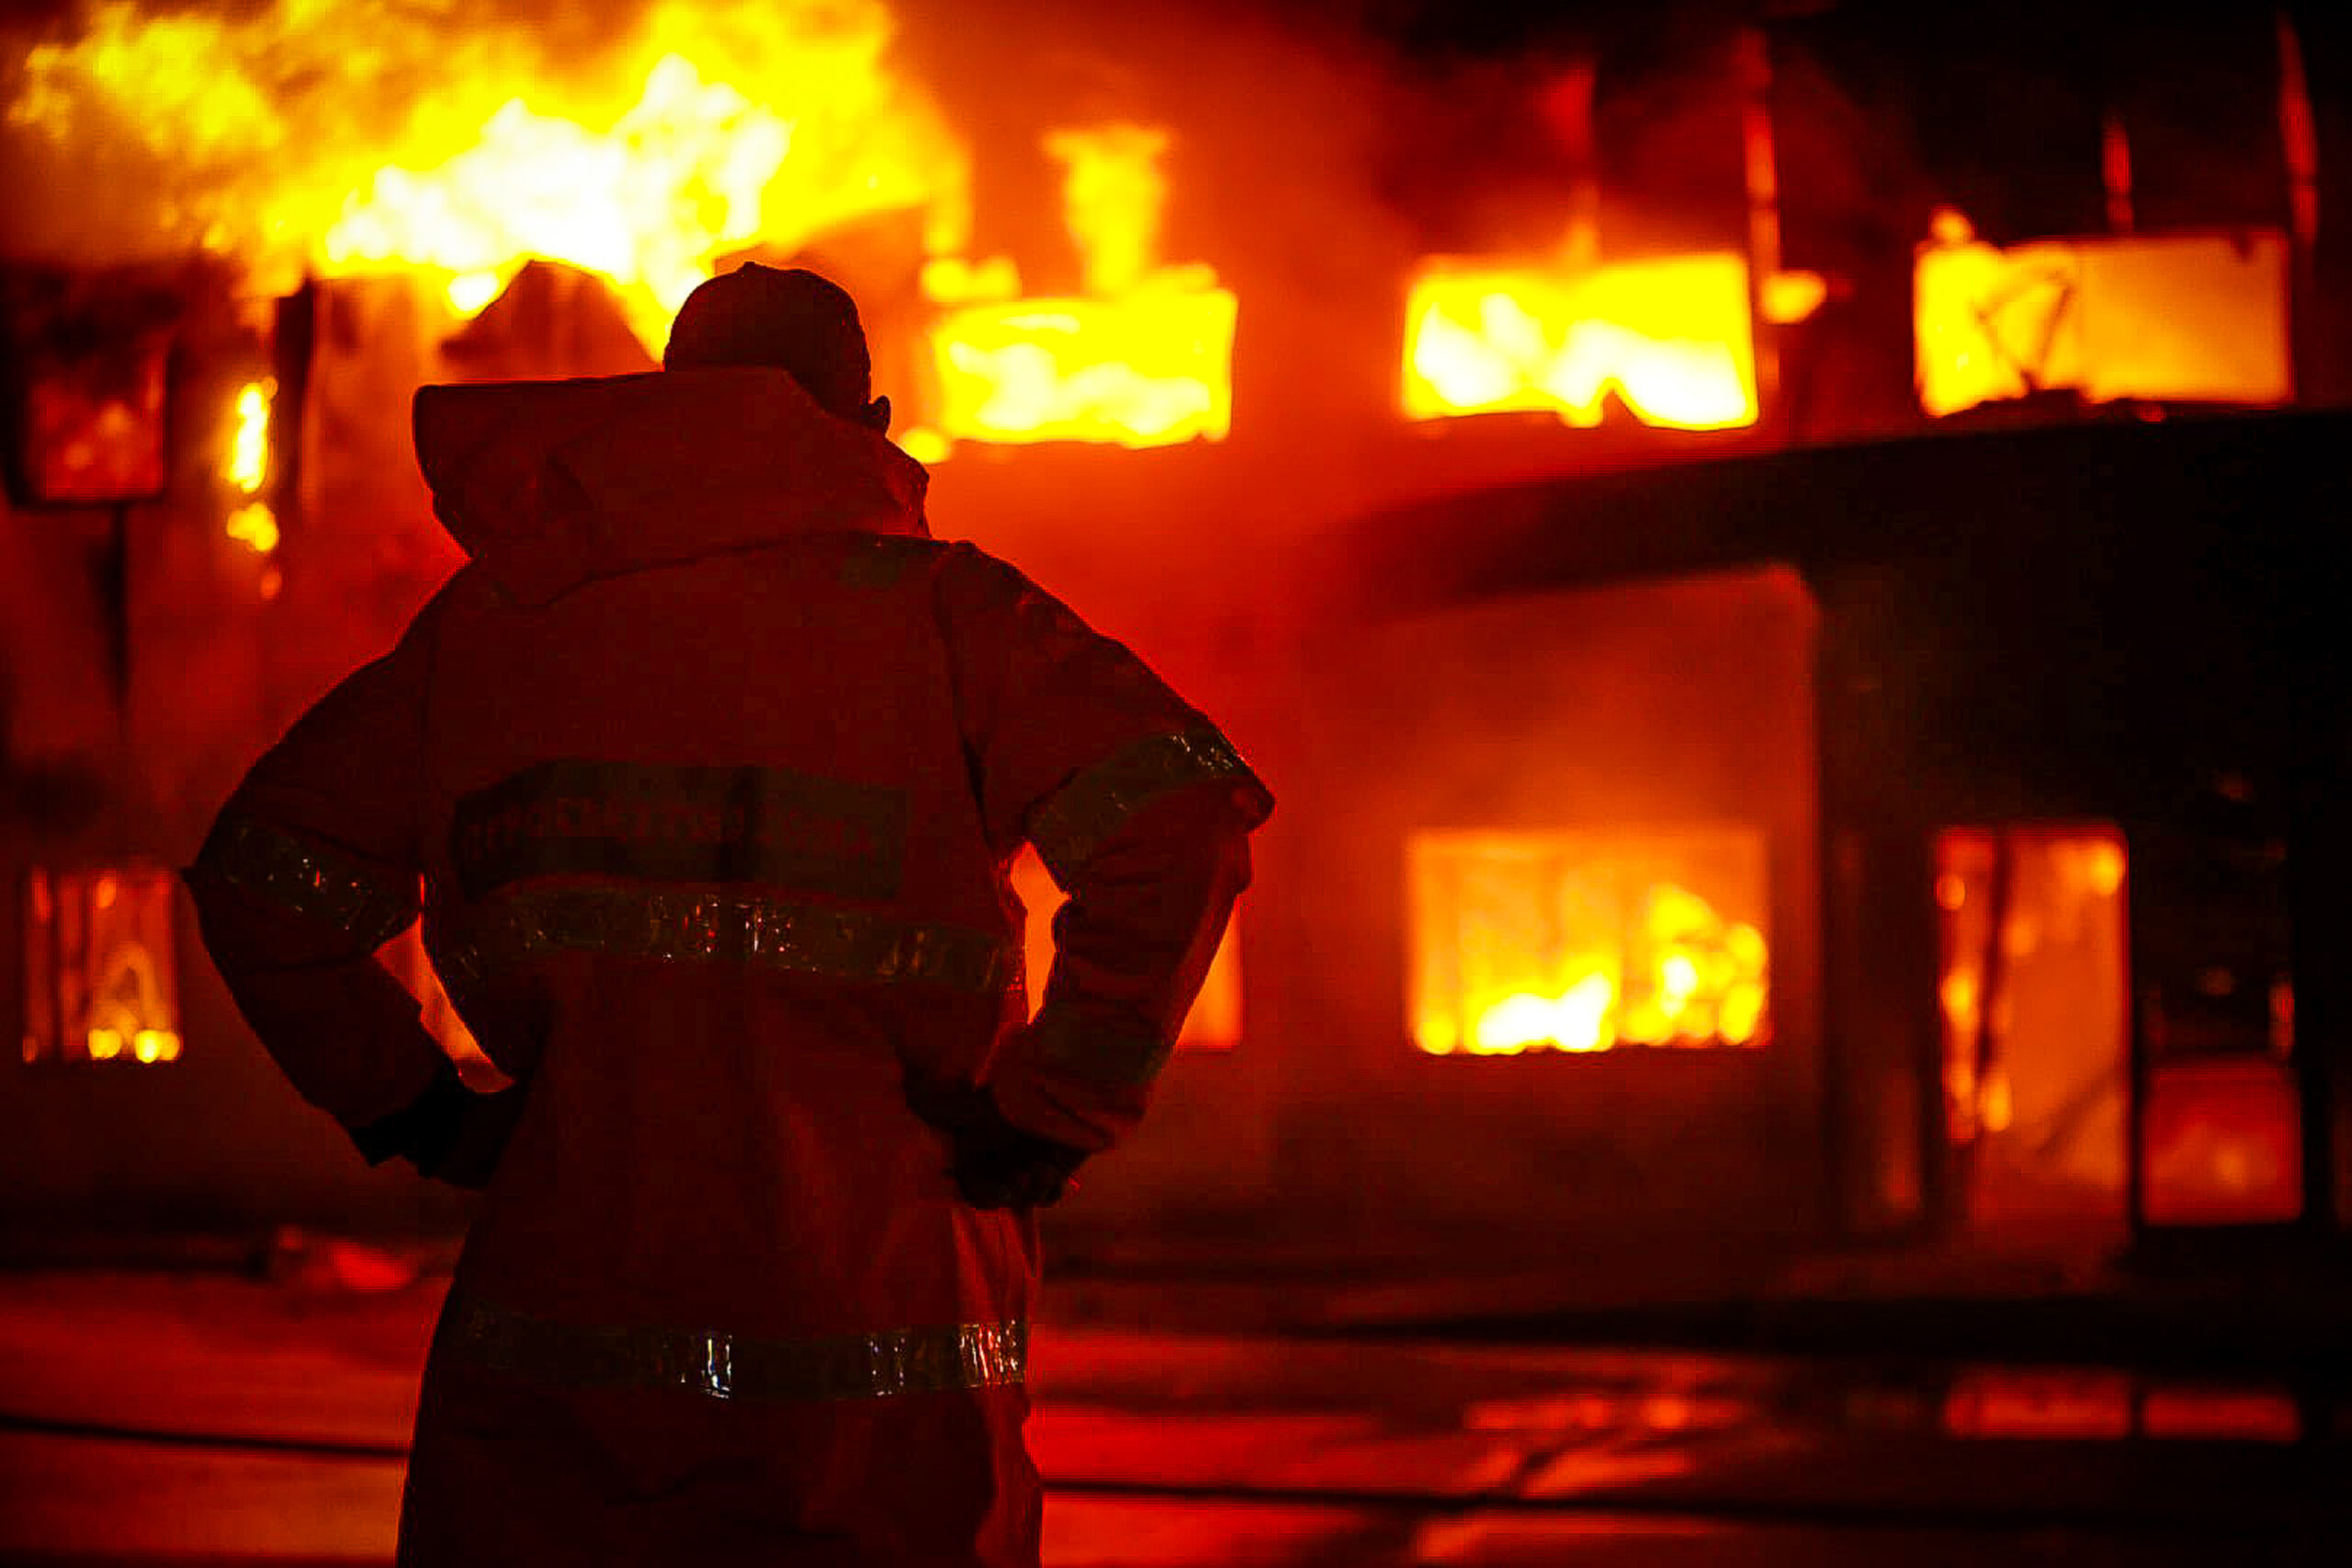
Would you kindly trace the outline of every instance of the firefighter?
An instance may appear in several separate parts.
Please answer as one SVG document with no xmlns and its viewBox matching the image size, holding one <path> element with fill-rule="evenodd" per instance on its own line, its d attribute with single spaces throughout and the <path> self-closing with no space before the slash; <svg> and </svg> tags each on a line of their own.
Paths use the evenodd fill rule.
<svg viewBox="0 0 2352 1568">
<path fill-rule="evenodd" d="M 890 444 L 854 302 L 815 274 L 747 265 L 697 288 L 675 320 L 662 370 L 619 378 L 423 388 L 413 406 L 417 454 L 439 517 L 469 557 L 384 656 L 344 680 L 259 761 L 225 807 L 187 875 L 207 944 L 243 1014 L 300 1092 L 345 1125 L 367 1158 L 483 1188 L 426 1366 L 401 1521 L 402 1564 L 1035 1563 L 1042 1494 L 1022 1438 L 1027 1320 L 1039 1270 L 1035 1213 L 1136 1124 L 1249 874 L 1247 838 L 1272 801 L 1224 737 L 1138 660 L 1001 560 L 928 533 L 922 468 Z M 434 965 L 509 1089 L 478 1094 L 460 1079 L 375 951 L 420 915 Z M 1068 892 L 1041 1009 L 1029 1019 L 1009 862 L 1028 842 Z"/>
</svg>

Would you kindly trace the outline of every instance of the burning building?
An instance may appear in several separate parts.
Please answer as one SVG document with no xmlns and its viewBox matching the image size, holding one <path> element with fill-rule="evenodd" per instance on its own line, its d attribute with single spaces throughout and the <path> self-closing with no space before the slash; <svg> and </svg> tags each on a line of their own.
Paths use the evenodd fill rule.
<svg viewBox="0 0 2352 1568">
<path fill-rule="evenodd" d="M 1218 712 L 1286 804 L 1143 1137 L 1057 1219 L 1070 1238 L 1286 1219 L 1361 1247 L 1442 1238 L 1532 1258 L 1603 1242 L 1800 1246 L 1856 1233 L 2041 1227 L 2101 1249 L 2172 1228 L 2336 1227 L 2342 1004 L 2324 978 L 2339 845 L 2320 811 L 2341 680 L 2304 557 L 2340 485 L 2324 462 L 2352 378 L 2320 204 L 2352 157 L 2322 158 L 2333 87 L 2301 12 L 2233 28 L 2200 57 L 2213 148 L 2137 87 L 2103 109 L 2063 76 L 2018 110 L 2038 152 L 2007 184 L 1933 141 L 1939 70 L 1997 81 L 1986 58 L 1826 10 L 1694 38 L 1668 62 L 1603 29 L 1423 62 L 1362 28 L 1230 6 L 1110 18 L 1073 6 L 645 4 L 589 28 L 515 5 L 467 19 L 351 5 L 176 9 L 106 0 L 8 39 L 10 495 L 6 535 L 6 995 L 22 1039 L 4 1111 L 11 1225 L 310 1221 L 364 1227 L 454 1224 L 457 1201 L 365 1168 L 283 1089 L 193 949 L 170 879 L 245 762 L 334 678 L 381 649 L 456 560 L 413 471 L 405 412 L 417 384 L 648 369 L 683 294 L 736 258 L 817 265 L 858 293 L 907 450 L 933 466 L 933 525 L 1018 560 Z M 461 1061 L 470 1047 L 412 931 L 386 950 Z"/>
</svg>

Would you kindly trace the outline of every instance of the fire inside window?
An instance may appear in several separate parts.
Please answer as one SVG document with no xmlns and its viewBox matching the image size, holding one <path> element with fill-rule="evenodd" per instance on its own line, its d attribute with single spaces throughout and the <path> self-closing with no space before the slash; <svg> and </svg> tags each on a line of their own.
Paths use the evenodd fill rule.
<svg viewBox="0 0 2352 1568">
<path fill-rule="evenodd" d="M 25 1062 L 154 1064 L 175 1060 L 182 1054 L 174 947 L 174 878 L 170 870 L 151 864 L 72 871 L 34 868 L 26 884 L 25 1007 L 21 1050 Z"/>
<path fill-rule="evenodd" d="M 1619 1047 L 1753 1047 L 1770 1038 L 1770 967 L 1764 919 L 1768 891 L 1761 836 L 1735 827 L 1622 832 L 1432 831 L 1415 835 L 1408 845 L 1410 1030 L 1416 1046 L 1429 1055 L 1514 1055 L 1533 1051 L 1597 1052 Z"/>
<path fill-rule="evenodd" d="M 2002 248 L 1979 239 L 1965 215 L 1946 208 L 1935 215 L 1932 241 L 1919 249 L 1915 265 L 1915 325 L 1918 392 L 1923 410 L 1937 417 L 2038 391 L 2072 389 L 2094 404 L 2125 399 L 2276 406 L 2293 398 L 2287 316 L 2289 247 L 2279 233 L 2139 235 L 2038 241 Z"/>
<path fill-rule="evenodd" d="M 1758 407 L 1747 263 L 1735 254 L 1700 254 L 1583 267 L 1448 259 L 1427 261 L 1413 280 L 1408 306 L 1402 401 L 1408 417 L 1424 420 L 1489 412 L 1542 411 L 1579 427 L 1599 424 L 1611 395 L 1645 424 L 1708 431 L 1754 424 Z"/>
<path fill-rule="evenodd" d="M 1973 1151 L 1969 1213 L 1976 1221 L 2097 1213 L 2120 1220 L 2128 1166 L 2132 1016 L 2127 848 L 2113 826 L 2035 824 L 1947 829 L 1936 840 L 1944 1124 L 1951 1146 Z M 2235 1002 L 2219 967 L 2199 979 L 2212 994 L 2158 1008 L 2149 998 L 2151 976 L 2141 975 L 2144 1061 L 2140 1111 L 2142 1216 L 2154 1225 L 2291 1222 L 2302 1209 L 2301 1100 L 2292 1067 L 2292 996 L 2282 976 L 2217 1015 L 2228 1027 L 2188 1027 L 2191 1002 Z"/>
<path fill-rule="evenodd" d="M 1242 1029 L 1242 1006 L 1238 941 L 1235 926 L 1229 925 L 1200 992 L 1182 1027 L 1176 1045 L 1182 1050 L 1227 1050 L 1239 1043 Z M 1024 848 L 1012 868 L 1012 886 L 1027 911 L 1023 942 L 1032 1015 L 1041 1003 L 1053 953 L 1052 920 L 1066 898 L 1033 850 Z"/>
<path fill-rule="evenodd" d="M 962 167 L 962 156 L 918 99 L 882 73 L 878 13 L 832 17 L 833 38 L 790 38 L 791 18 L 778 18 L 778 41 L 753 96 L 731 84 L 749 62 L 693 33 L 687 6 L 660 19 L 673 48 L 648 64 L 639 99 L 616 118 L 590 125 L 545 107 L 575 94 L 544 82 L 531 96 L 500 96 L 466 149 L 425 167 L 384 167 L 322 228 L 326 275 L 379 274 L 406 265 L 440 272 L 456 315 L 482 311 L 532 255 L 576 266 L 611 281 L 643 350 L 658 355 L 679 304 L 710 272 L 710 256 L 763 243 L 787 250 L 837 223 L 944 200 L 936 185 Z"/>
<path fill-rule="evenodd" d="M 1952 1147 L 1975 1150 L 1968 1207 L 1977 1220 L 2070 1212 L 2121 1217 L 2126 1167 L 2128 1083 L 2126 849 L 2119 830 L 2105 825 L 2032 825 L 1950 829 L 1937 837 L 1935 897 L 1939 912 L 1942 1102 L 1945 1136 Z"/>
<path fill-rule="evenodd" d="M 1158 164 L 1170 139 L 1166 131 L 1127 124 L 1047 137 L 1045 149 L 1066 165 L 1064 222 L 1084 262 L 1082 295 L 1060 298 L 1017 298 L 1018 275 L 1002 258 L 978 267 L 937 261 L 924 273 L 925 294 L 945 310 L 930 333 L 931 370 L 937 383 L 932 431 L 916 446 L 944 456 L 943 440 L 1023 443 L 1068 440 L 1144 447 L 1225 438 L 1231 421 L 1230 364 L 1238 303 L 1205 265 L 1162 265 L 1157 254 L 1167 182 Z"/>
</svg>

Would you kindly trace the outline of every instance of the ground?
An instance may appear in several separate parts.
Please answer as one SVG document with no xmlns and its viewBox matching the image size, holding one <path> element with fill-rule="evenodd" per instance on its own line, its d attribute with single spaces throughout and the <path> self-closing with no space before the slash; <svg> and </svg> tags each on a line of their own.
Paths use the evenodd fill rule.
<svg viewBox="0 0 2352 1568">
<path fill-rule="evenodd" d="M 2352 1560 L 2352 1417 L 2331 1387 L 2295 1376 L 2296 1361 L 2230 1357 L 2226 1368 L 1949 1359 L 1858 1336 L 1848 1348 L 1765 1351 L 1528 1342 L 1532 1335 L 1340 1325 L 1218 1328 L 1199 1321 L 1179 1332 L 1066 1311 L 1036 1331 L 1035 1450 L 1049 1483 L 1046 1558 L 1051 1564 L 2053 1564 L 2321 1563 Z M 0 1272 L 0 1562 L 14 1564 L 363 1564 L 387 1562 L 416 1372 L 446 1277 L 374 1264 L 363 1248 L 274 1273 L 56 1269 Z"/>
</svg>

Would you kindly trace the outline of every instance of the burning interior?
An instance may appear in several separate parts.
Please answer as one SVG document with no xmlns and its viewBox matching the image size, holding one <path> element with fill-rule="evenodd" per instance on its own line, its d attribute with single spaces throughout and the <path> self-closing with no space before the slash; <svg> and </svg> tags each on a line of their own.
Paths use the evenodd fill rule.
<svg viewBox="0 0 2352 1568">
<path fill-rule="evenodd" d="M 182 1051 L 175 917 L 175 879 L 168 869 L 153 865 L 128 864 L 88 870 L 34 869 L 25 877 L 24 1016 L 21 1054 L 24 1063 L 156 1063 L 176 1061 Z"/>
<path fill-rule="evenodd" d="M 1760 835 L 1726 829 L 1622 834 L 1422 833 L 1408 845 L 1412 964 L 1409 1006 L 1414 1043 L 1426 1054 L 1507 1055 L 1533 1050 L 1591 1052 L 1627 1046 L 1760 1046 L 1769 1033 L 1769 982 Z"/>
</svg>

